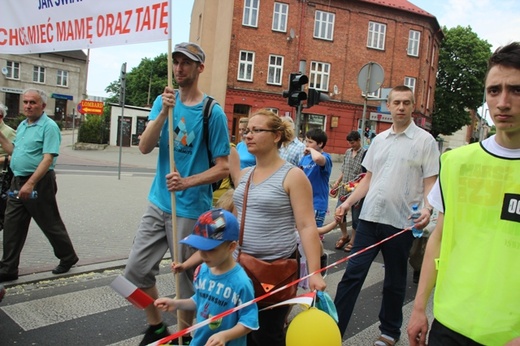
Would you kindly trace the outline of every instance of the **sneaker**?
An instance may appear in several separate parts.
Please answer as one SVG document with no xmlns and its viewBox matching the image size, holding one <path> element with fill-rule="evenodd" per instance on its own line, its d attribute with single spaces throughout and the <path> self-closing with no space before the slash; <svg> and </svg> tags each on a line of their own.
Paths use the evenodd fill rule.
<svg viewBox="0 0 520 346">
<path fill-rule="evenodd" d="M 320 257 L 320 267 L 321 269 L 326 267 L 328 264 L 328 255 L 329 254 L 325 253 Z M 325 278 L 328 270 L 325 270 L 321 272 L 322 277 Z"/>
<path fill-rule="evenodd" d="M 144 346 L 159 340 L 170 335 L 168 331 L 167 326 L 163 323 L 161 323 L 160 326 L 149 326 L 145 332 L 144 336 L 142 340 L 139 345 L 140 346 Z"/>
</svg>

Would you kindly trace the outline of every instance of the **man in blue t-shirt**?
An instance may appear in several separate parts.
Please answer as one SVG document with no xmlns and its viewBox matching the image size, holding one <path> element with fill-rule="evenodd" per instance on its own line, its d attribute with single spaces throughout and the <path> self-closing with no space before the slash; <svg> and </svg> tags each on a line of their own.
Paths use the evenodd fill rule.
<svg viewBox="0 0 520 346">
<path fill-rule="evenodd" d="M 59 153 L 61 141 L 61 132 L 55 121 L 47 116 L 45 110 L 48 98 L 46 93 L 41 89 L 30 88 L 23 91 L 22 96 L 23 108 L 26 119 L 18 125 L 16 136 L 13 143 L 0 131 L 0 145 L 11 158 L 10 167 L 14 175 L 11 185 L 10 190 L 14 195 L 8 197 L 5 215 L 3 238 L 3 254 L 0 263 L 0 283 L 18 279 L 20 258 L 28 233 L 31 218 L 35 221 L 50 242 L 56 257 L 60 260 L 58 265 L 50 272 L 54 274 L 62 274 L 68 272 L 79 260 L 65 225 L 60 215 L 56 198 L 57 189 L 56 174 L 54 170 Z"/>
<path fill-rule="evenodd" d="M 155 276 L 159 273 L 159 264 L 168 248 L 173 258 L 173 251 L 178 251 L 178 259 L 182 262 L 189 258 L 194 250 L 180 243 L 173 247 L 171 193 L 175 193 L 177 230 L 180 239 L 190 234 L 199 215 L 211 208 L 212 200 L 212 183 L 229 176 L 228 157 L 230 150 L 226 116 L 219 104 L 213 107 L 208 123 L 209 143 L 205 143 L 203 133 L 203 106 L 206 95 L 198 88 L 199 75 L 204 71 L 205 54 L 199 45 L 192 43 L 180 43 L 175 46 L 173 53 L 173 70 L 175 79 L 179 87 L 178 91 L 168 87 L 155 100 L 149 115 L 149 122 L 140 139 L 139 148 L 144 155 L 150 153 L 159 141 L 159 151 L 157 169 L 148 197 L 150 203 L 141 220 L 125 270 L 125 277 L 153 297 L 158 298 Z M 169 335 L 159 310 L 152 305 L 145 309 L 149 326 L 140 345 L 146 345 Z M 193 294 L 193 269 L 179 274 L 180 298 L 190 298 Z M 173 145 L 175 165 L 175 171 L 171 171 L 168 115 L 173 107 Z M 178 327 L 184 329 L 193 323 L 193 311 L 182 311 Z M 207 148 L 215 165 L 210 168 Z M 190 338 L 183 336 L 183 342 Z"/>
</svg>

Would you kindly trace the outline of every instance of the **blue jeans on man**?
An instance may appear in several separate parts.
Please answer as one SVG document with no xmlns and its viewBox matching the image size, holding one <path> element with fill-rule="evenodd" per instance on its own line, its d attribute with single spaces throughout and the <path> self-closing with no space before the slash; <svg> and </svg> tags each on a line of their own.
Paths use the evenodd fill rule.
<svg viewBox="0 0 520 346">
<path fill-rule="evenodd" d="M 400 329 L 403 321 L 402 308 L 406 294 L 408 257 L 413 240 L 412 232 L 405 233 L 365 252 L 353 257 L 347 262 L 347 266 L 343 276 L 338 285 L 334 302 L 336 306 L 339 319 L 338 326 L 342 335 L 345 333 L 357 299 L 372 262 L 381 249 L 384 261 L 385 275 L 383 290 L 383 297 L 379 316 L 381 333 L 392 337 L 398 340 L 401 333 Z M 389 225 L 359 220 L 357 231 L 353 246 L 352 253 L 355 253 L 384 239 L 402 230 Z"/>
</svg>

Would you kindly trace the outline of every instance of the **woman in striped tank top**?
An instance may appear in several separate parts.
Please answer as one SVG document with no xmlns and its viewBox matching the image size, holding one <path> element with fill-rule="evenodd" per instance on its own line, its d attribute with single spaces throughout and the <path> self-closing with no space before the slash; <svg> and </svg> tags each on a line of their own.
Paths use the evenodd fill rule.
<svg viewBox="0 0 520 346">
<path fill-rule="evenodd" d="M 293 128 L 271 111 L 262 109 L 256 112 L 250 117 L 248 126 L 245 130 L 245 142 L 250 153 L 256 157 L 256 166 L 244 169 L 234 195 L 234 201 L 238 215 L 238 221 L 242 218 L 244 192 L 247 181 L 252 173 L 252 178 L 249 189 L 246 210 L 242 251 L 263 260 L 272 260 L 289 257 L 295 253 L 297 246 L 296 228 L 299 234 L 307 259 L 310 273 L 320 269 L 320 242 L 315 221 L 311 186 L 304 172 L 281 158 L 278 153 L 281 146 L 290 143 L 294 135 Z M 285 346 L 284 323 L 290 307 L 284 306 L 259 312 L 260 329 L 248 334 L 248 346 Z M 324 290 L 327 285 L 320 274 L 314 274 L 309 281 L 310 289 Z"/>
</svg>

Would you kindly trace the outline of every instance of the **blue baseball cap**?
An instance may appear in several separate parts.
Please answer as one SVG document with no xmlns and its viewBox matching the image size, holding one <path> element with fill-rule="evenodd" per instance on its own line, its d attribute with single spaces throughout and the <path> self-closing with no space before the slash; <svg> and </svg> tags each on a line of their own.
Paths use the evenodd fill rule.
<svg viewBox="0 0 520 346">
<path fill-rule="evenodd" d="M 212 250 L 226 241 L 238 241 L 239 235 L 239 226 L 236 217 L 229 211 L 222 209 L 212 209 L 200 215 L 194 227 L 192 234 L 181 240 L 180 243 L 188 245 L 199 250 L 203 250 L 205 251 Z"/>
</svg>

